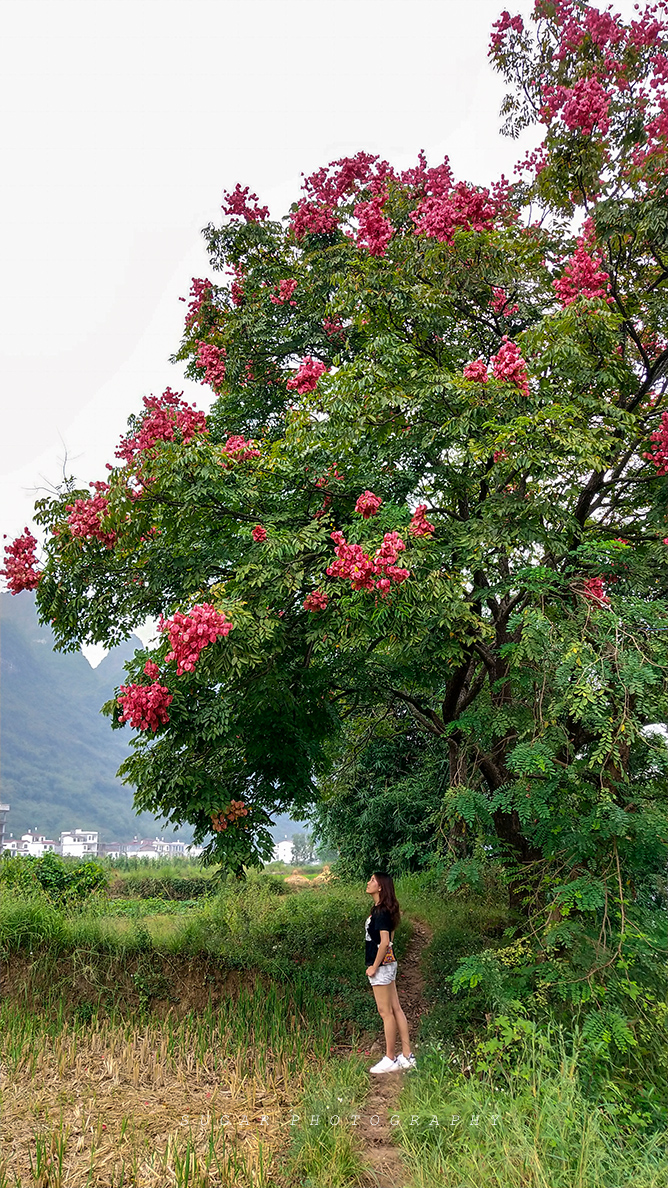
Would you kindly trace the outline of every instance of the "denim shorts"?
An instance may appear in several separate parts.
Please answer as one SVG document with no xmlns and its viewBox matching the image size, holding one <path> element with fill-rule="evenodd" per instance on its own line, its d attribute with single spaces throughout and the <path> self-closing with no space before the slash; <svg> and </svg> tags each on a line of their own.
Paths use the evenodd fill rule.
<svg viewBox="0 0 668 1188">
<path fill-rule="evenodd" d="M 395 981 L 397 972 L 397 961 L 379 965 L 375 975 L 367 977 L 371 985 L 386 985 Z"/>
</svg>

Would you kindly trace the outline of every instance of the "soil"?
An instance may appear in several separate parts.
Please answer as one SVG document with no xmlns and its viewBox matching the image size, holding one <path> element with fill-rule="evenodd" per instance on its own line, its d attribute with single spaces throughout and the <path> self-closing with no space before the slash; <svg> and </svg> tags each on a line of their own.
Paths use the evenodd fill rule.
<svg viewBox="0 0 668 1188">
<path fill-rule="evenodd" d="M 364 1107 L 364 1114 L 359 1124 L 358 1136 L 362 1143 L 363 1155 L 369 1166 L 375 1188 L 405 1188 L 409 1175 L 398 1147 L 393 1140 L 393 1129 L 389 1122 L 396 1109 L 404 1078 L 411 1075 L 410 1071 L 376 1076 L 370 1074 L 371 1088 Z M 425 923 L 412 920 L 413 931 L 407 951 L 398 967 L 397 989 L 400 1001 L 408 1020 L 411 1041 L 414 1046 L 421 1016 L 427 1010 L 423 994 L 424 983 L 420 968 L 420 957 L 433 935 Z M 382 1036 L 373 1042 L 369 1050 L 375 1062 L 386 1052 Z"/>
</svg>

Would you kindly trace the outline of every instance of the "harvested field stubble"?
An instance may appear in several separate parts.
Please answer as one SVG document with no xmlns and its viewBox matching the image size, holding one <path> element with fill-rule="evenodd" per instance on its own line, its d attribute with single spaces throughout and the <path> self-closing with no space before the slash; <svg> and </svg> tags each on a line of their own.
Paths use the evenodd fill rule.
<svg viewBox="0 0 668 1188">
<path fill-rule="evenodd" d="M 259 987 L 216 1009 L 179 1020 L 97 1019 L 78 1027 L 64 1021 L 47 1024 L 21 1008 L 4 1003 L 0 1016 L 2 1122 L 0 1130 L 0 1184 L 48 1188 L 83 1188 L 90 1185 L 148 1188 L 277 1184 L 276 1156 L 289 1142 L 291 1113 L 310 1068 L 328 1054 L 333 1040 L 326 1019 L 314 1020 L 308 1003 Z"/>
</svg>

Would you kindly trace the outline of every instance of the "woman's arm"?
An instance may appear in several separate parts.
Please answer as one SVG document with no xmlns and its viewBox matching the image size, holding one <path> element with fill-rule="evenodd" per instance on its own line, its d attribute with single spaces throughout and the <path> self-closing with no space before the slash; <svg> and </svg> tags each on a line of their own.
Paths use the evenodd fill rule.
<svg viewBox="0 0 668 1188">
<path fill-rule="evenodd" d="M 367 976 L 374 976 L 382 962 L 390 946 L 390 935 L 389 931 L 382 930 L 380 933 L 380 942 L 374 965 L 368 967 L 366 971 Z"/>
</svg>

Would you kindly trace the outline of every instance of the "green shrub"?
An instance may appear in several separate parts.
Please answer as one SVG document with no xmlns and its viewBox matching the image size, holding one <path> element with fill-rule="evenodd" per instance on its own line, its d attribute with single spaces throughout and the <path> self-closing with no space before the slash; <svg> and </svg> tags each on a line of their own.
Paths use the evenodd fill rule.
<svg viewBox="0 0 668 1188">
<path fill-rule="evenodd" d="M 0 885 L 25 895 L 37 892 L 42 892 L 51 903 L 65 907 L 80 905 L 103 890 L 107 883 L 107 873 L 101 864 L 92 860 L 65 860 L 52 852 L 48 852 L 41 857 L 21 856 L 5 859 L 0 862 Z"/>
</svg>

